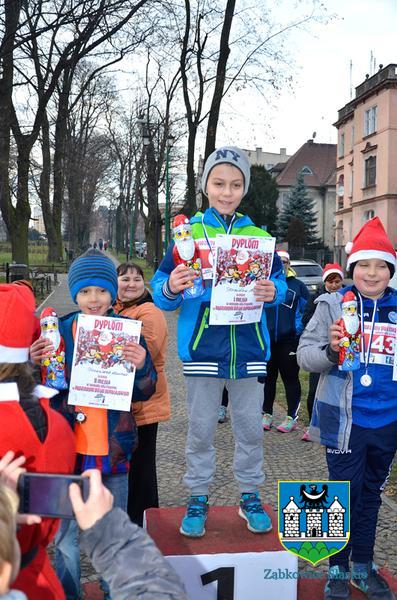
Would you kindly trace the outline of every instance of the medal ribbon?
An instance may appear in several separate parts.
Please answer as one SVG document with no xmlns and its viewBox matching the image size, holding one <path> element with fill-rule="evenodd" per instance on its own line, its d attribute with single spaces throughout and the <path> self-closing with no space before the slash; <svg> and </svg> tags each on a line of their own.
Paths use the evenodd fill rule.
<svg viewBox="0 0 397 600">
<path fill-rule="evenodd" d="M 372 343 L 375 321 L 377 306 L 377 298 L 374 302 L 374 305 L 369 338 L 367 354 L 366 352 L 365 341 L 364 318 L 364 311 L 362 298 L 359 293 L 361 315 L 360 316 L 361 324 L 361 328 L 362 336 L 361 334 L 363 356 L 364 358 L 365 373 L 367 376 L 370 356 L 370 352 Z"/>
<path fill-rule="evenodd" d="M 213 259 L 214 257 L 214 253 L 213 253 L 209 238 L 204 221 L 204 215 L 203 213 L 201 220 L 202 225 L 206 241 Z M 226 231 L 226 235 L 229 235 L 231 231 L 235 218 L 235 213 L 232 217 L 232 218 Z"/>
</svg>

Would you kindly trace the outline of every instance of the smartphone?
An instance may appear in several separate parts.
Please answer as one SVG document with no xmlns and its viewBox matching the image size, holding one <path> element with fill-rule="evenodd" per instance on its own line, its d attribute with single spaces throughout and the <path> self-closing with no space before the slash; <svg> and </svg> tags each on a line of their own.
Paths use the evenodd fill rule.
<svg viewBox="0 0 397 600">
<path fill-rule="evenodd" d="M 20 498 L 19 513 L 36 514 L 45 517 L 61 518 L 70 519 L 74 518 L 72 506 L 69 497 L 69 487 L 71 483 L 77 483 L 81 490 L 84 501 L 86 501 L 89 491 L 89 478 L 76 475 L 64 475 L 41 473 L 25 473 L 19 477 L 18 486 L 18 490 Z"/>
</svg>

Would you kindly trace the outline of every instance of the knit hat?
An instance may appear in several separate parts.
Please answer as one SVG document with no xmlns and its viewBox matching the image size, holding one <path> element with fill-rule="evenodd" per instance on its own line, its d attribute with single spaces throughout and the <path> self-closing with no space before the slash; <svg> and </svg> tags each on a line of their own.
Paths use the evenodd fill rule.
<svg viewBox="0 0 397 600">
<path fill-rule="evenodd" d="M 244 177 L 244 196 L 248 192 L 250 180 L 250 165 L 246 155 L 240 148 L 233 146 L 224 146 L 214 151 L 207 159 L 204 166 L 201 185 L 203 193 L 206 194 L 207 181 L 211 170 L 217 165 L 226 163 L 236 167 L 241 171 Z"/>
<path fill-rule="evenodd" d="M 391 264 L 395 269 L 396 265 L 396 253 L 379 217 L 374 217 L 363 225 L 353 240 L 353 242 L 348 242 L 345 247 L 346 253 L 349 255 L 347 263 L 347 267 L 360 260 L 371 259 L 379 259 Z"/>
<path fill-rule="evenodd" d="M 289 262 L 290 260 L 290 256 L 288 252 L 284 250 L 277 250 L 277 253 L 281 260 L 283 258 L 288 260 Z"/>
<path fill-rule="evenodd" d="M 95 249 L 90 249 L 73 261 L 70 267 L 68 275 L 68 282 L 70 293 L 74 302 L 76 303 L 76 296 L 81 289 L 90 286 L 101 287 L 109 291 L 113 303 L 117 295 L 118 285 L 117 272 L 114 263 L 100 251 Z"/>
<path fill-rule="evenodd" d="M 337 274 L 343 279 L 344 275 L 343 268 L 337 263 L 330 263 L 326 264 L 323 270 L 322 279 L 324 283 L 328 277 L 332 274 Z"/>
<path fill-rule="evenodd" d="M 33 293 L 29 287 L 24 285 L 17 285 L 13 284 L 0 284 L 0 363 L 23 363 L 28 361 L 29 357 L 29 350 L 33 339 L 33 335 L 35 324 L 34 314 L 35 308 L 35 299 Z"/>
</svg>

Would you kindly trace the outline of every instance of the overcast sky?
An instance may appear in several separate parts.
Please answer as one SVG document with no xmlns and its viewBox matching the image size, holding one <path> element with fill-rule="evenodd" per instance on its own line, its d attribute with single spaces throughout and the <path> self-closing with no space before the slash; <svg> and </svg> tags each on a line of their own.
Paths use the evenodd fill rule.
<svg viewBox="0 0 397 600">
<path fill-rule="evenodd" d="M 397 25 L 397 0 L 324 0 L 328 13 L 338 15 L 328 25 L 316 24 L 311 27 L 311 33 L 297 32 L 290 36 L 289 49 L 295 56 L 297 68 L 295 75 L 296 82 L 293 94 L 283 92 L 274 108 L 266 104 L 259 96 L 251 100 L 242 97 L 228 106 L 237 113 L 234 118 L 228 119 L 225 111 L 223 120 L 227 126 L 220 129 L 216 145 L 231 143 L 248 148 L 262 147 L 265 151 L 278 152 L 280 147 L 287 147 L 287 154 L 292 154 L 316 132 L 315 142 L 336 143 L 336 129 L 331 125 L 337 120 L 337 111 L 350 100 L 350 61 L 352 61 L 352 81 L 354 98 L 354 87 L 360 84 L 370 72 L 371 50 L 376 62 L 376 72 L 379 64 L 397 63 L 396 29 Z"/>
</svg>

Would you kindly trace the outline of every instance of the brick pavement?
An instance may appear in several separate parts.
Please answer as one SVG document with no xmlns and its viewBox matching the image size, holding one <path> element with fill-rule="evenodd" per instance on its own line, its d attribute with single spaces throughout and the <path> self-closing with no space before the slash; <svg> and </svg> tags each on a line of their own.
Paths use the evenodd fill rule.
<svg viewBox="0 0 397 600">
<path fill-rule="evenodd" d="M 173 312 L 165 313 L 170 329 L 167 371 L 171 394 L 173 415 L 169 422 L 160 424 L 157 445 L 159 494 L 161 506 L 178 506 L 186 504 L 187 494 L 182 482 L 184 470 L 184 448 L 187 426 L 187 415 L 185 405 L 185 389 L 181 366 L 177 356 L 176 343 L 176 328 L 177 314 Z M 264 448 L 266 479 L 262 492 L 262 499 L 277 509 L 277 480 L 327 479 L 327 472 L 323 448 L 317 445 L 300 441 L 303 430 L 299 429 L 289 434 L 282 434 L 273 429 L 264 434 Z M 215 442 L 217 453 L 217 469 L 209 504 L 224 505 L 236 504 L 238 500 L 238 490 L 233 478 L 232 467 L 234 445 L 229 418 L 225 424 L 218 425 Z M 397 577 L 397 553 L 394 541 L 397 537 L 397 505 L 385 497 L 379 519 L 375 559 L 380 566 L 386 565 Z M 59 284 L 42 306 L 49 305 L 54 307 L 60 316 L 76 308 L 70 298 L 67 286 L 67 275 L 61 275 Z M 92 581 L 98 578 L 86 560 L 83 560 L 83 581 Z M 283 409 L 275 405 L 275 422 L 282 421 Z M 301 560 L 300 568 L 307 568 L 308 564 Z M 320 568 L 326 568 L 324 563 Z"/>
</svg>

